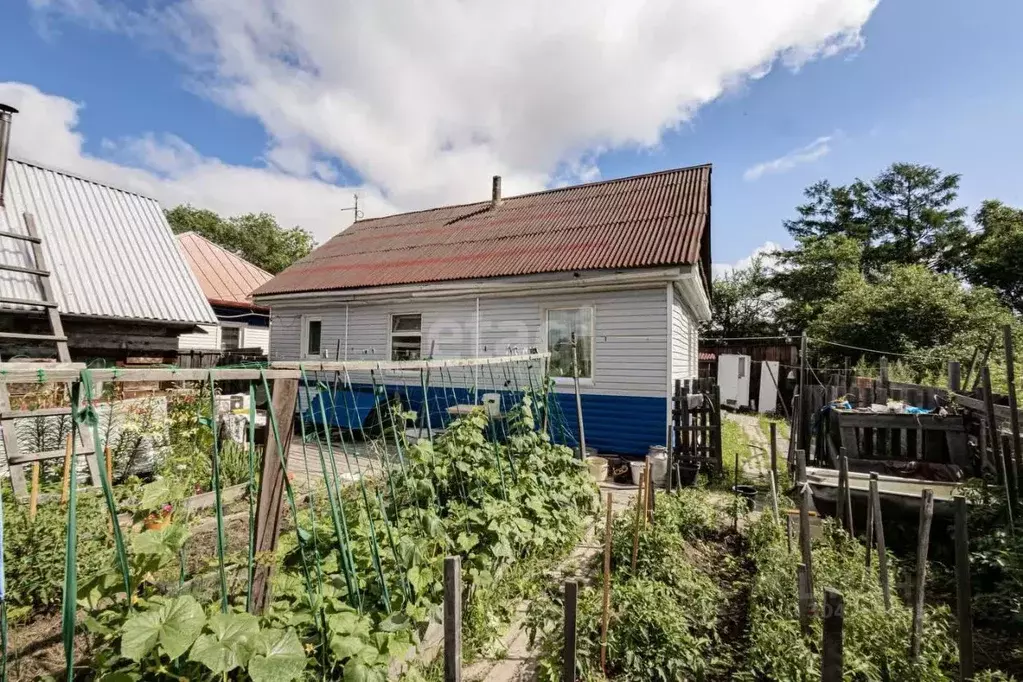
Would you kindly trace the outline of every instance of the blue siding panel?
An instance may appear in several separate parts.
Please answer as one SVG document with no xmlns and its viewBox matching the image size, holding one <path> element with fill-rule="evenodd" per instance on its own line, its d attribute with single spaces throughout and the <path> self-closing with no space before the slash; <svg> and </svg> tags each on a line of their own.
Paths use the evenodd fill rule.
<svg viewBox="0 0 1023 682">
<path fill-rule="evenodd" d="M 650 445 L 663 445 L 666 433 L 666 398 L 583 394 L 582 404 L 587 444 L 602 453 L 635 456 L 645 455 Z M 373 406 L 372 386 L 368 384 L 353 384 L 351 390 L 339 388 L 333 400 L 334 414 L 328 391 L 322 394 L 327 421 L 336 427 L 357 429 L 360 422 L 367 426 Z M 555 393 L 551 417 L 554 441 L 574 446 L 578 443 L 578 426 L 574 393 Z M 445 411 L 449 405 L 474 403 L 472 391 L 464 388 L 428 387 L 430 421 L 433 428 L 443 428 L 453 418 Z M 389 395 L 399 394 L 408 408 L 417 413 L 420 424 L 426 426 L 422 387 L 389 385 L 385 386 Z M 517 402 L 521 394 L 501 391 L 501 410 L 506 411 Z M 316 410 L 305 409 L 305 420 L 319 424 L 322 420 L 317 400 L 314 396 L 312 403 Z"/>
</svg>

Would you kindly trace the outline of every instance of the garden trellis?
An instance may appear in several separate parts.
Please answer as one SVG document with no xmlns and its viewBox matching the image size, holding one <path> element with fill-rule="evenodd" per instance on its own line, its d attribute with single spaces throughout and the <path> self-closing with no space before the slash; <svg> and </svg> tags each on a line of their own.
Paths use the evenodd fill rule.
<svg viewBox="0 0 1023 682">
<path fill-rule="evenodd" d="M 518 477 L 548 468 L 544 460 L 528 460 L 520 453 L 522 439 L 539 438 L 550 446 L 575 444 L 547 373 L 547 353 L 504 357 L 417 361 L 281 362 L 268 367 L 97 369 L 66 363 L 0 365 L 0 383 L 7 387 L 66 385 L 73 425 L 71 480 L 78 478 L 77 443 L 84 438 L 97 454 L 108 449 L 97 412 L 116 409 L 118 388 L 132 384 L 199 387 L 194 409 L 208 442 L 214 523 L 211 572 L 188 571 L 184 533 L 173 526 L 135 533 L 117 504 L 122 494 L 103 466 L 92 480 L 110 519 L 116 581 L 106 578 L 105 606 L 135 619 L 146 617 L 171 629 L 196 610 L 190 591 L 206 591 L 223 615 L 207 623 L 211 638 L 223 627 L 255 628 L 254 621 L 238 621 L 240 606 L 252 613 L 266 613 L 275 563 L 267 558 L 284 536 L 302 584 L 300 600 L 314 606 L 315 628 L 325 637 L 336 630 L 322 604 L 336 592 L 356 616 L 376 611 L 388 614 L 426 590 L 408 562 L 412 523 L 426 534 L 435 529 L 440 505 L 469 505 L 477 494 L 478 476 L 449 458 L 446 473 L 427 468 L 428 457 L 460 447 L 444 441 L 448 431 L 461 429 L 481 441 L 479 450 L 491 460 L 497 494 L 507 503 Z M 63 641 L 71 679 L 75 638 L 82 625 L 78 610 L 99 587 L 92 575 L 78 579 L 75 560 L 77 499 L 91 491 L 75 485 L 65 513 L 69 525 L 63 603 Z M 244 445 L 237 449 L 249 497 L 246 510 L 232 514 L 222 469 L 228 441 L 220 422 L 219 387 L 229 382 L 249 404 L 222 411 L 243 423 Z M 259 632 L 267 652 L 261 659 L 254 652 L 249 675 L 258 679 L 263 665 L 282 675 L 295 642 L 282 627 Z M 182 656 L 181 642 L 164 641 L 164 631 L 158 626 L 151 641 L 122 640 L 121 657 Z M 151 573 L 139 572 L 146 561 L 164 572 L 172 560 L 181 562 L 177 585 L 160 584 L 134 605 Z M 230 548 L 234 516 L 247 519 L 243 558 L 234 557 Z M 258 425 L 257 400 L 265 402 L 265 425 Z M 464 533 L 458 533 L 459 544 L 473 541 L 467 519 Z M 199 660 L 216 670 L 193 649 L 188 666 Z M 433 479 L 415 476 L 411 470 L 429 471 Z M 402 631 L 400 614 L 388 626 Z M 97 636 L 91 614 L 85 629 Z M 216 583 L 215 589 L 204 588 L 200 577 Z M 22 410 L 21 420 L 42 419 Z M 21 462 L 33 462 L 31 453 L 22 453 Z M 328 657 L 326 639 L 318 655 Z M 365 557 L 353 548 L 368 545 Z M 458 427 L 466 421 L 479 427 Z"/>
</svg>

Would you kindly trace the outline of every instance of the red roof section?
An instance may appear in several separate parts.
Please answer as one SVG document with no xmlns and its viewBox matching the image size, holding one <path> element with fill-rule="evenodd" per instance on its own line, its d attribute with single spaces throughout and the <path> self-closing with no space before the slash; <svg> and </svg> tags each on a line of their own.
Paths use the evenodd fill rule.
<svg viewBox="0 0 1023 682">
<path fill-rule="evenodd" d="M 180 248 L 199 282 L 204 294 L 212 304 L 256 309 L 261 308 L 253 303 L 252 294 L 255 289 L 271 280 L 274 276 L 194 232 L 185 232 L 177 236 Z"/>
<path fill-rule="evenodd" d="M 711 166 L 703 165 L 505 198 L 501 206 L 492 209 L 490 201 L 446 207 L 359 221 L 260 287 L 254 294 L 263 295 L 432 282 L 579 270 L 640 268 L 698 263 L 709 249 L 706 233 L 709 229 Z"/>
</svg>

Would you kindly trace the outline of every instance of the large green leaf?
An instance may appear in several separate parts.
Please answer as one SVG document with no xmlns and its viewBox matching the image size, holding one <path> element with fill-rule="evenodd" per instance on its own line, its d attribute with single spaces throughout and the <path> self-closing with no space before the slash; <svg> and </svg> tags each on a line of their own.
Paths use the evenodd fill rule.
<svg viewBox="0 0 1023 682">
<path fill-rule="evenodd" d="M 159 643 L 162 650 L 169 658 L 175 659 L 185 653 L 199 635 L 205 623 L 205 616 L 202 608 L 194 598 L 188 595 L 184 595 L 166 601 L 137 614 L 128 619 L 122 627 L 122 655 L 134 661 L 139 661 Z"/>
<path fill-rule="evenodd" d="M 215 674 L 221 674 L 247 664 L 255 640 L 259 634 L 258 620 L 255 616 L 245 613 L 214 614 L 209 620 L 210 634 L 201 635 L 195 642 L 190 653 L 190 660 L 198 662 L 210 669 Z"/>
<path fill-rule="evenodd" d="M 344 668 L 344 680 L 347 682 L 386 682 L 386 677 L 382 671 L 373 669 L 357 660 L 352 659 Z"/>
<path fill-rule="evenodd" d="M 188 536 L 187 528 L 180 525 L 172 525 L 162 529 L 144 531 L 134 536 L 132 542 L 133 554 L 149 554 L 165 556 L 176 556 Z"/>
<path fill-rule="evenodd" d="M 249 661 L 248 672 L 254 682 L 289 682 L 299 677 L 306 666 L 306 657 L 301 642 L 293 629 L 285 630 L 269 629 L 261 632 L 256 640 L 252 656 Z"/>
<path fill-rule="evenodd" d="M 170 478 L 165 477 L 156 480 L 143 486 L 140 507 L 144 510 L 156 510 L 161 508 L 165 504 L 171 503 L 177 492 Z"/>
</svg>

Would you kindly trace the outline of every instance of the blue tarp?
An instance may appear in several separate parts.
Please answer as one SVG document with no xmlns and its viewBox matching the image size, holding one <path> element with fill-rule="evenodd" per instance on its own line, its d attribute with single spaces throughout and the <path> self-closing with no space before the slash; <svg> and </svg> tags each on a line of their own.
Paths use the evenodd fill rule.
<svg viewBox="0 0 1023 682">
<path fill-rule="evenodd" d="M 340 428 L 354 430 L 366 425 L 366 420 L 377 404 L 377 398 L 371 390 L 367 391 L 358 390 L 350 391 L 346 389 L 337 391 L 332 395 L 328 390 L 321 390 L 313 396 L 303 417 L 307 421 L 322 426 L 324 413 L 329 426 Z M 321 401 L 323 408 L 321 412 Z"/>
</svg>

